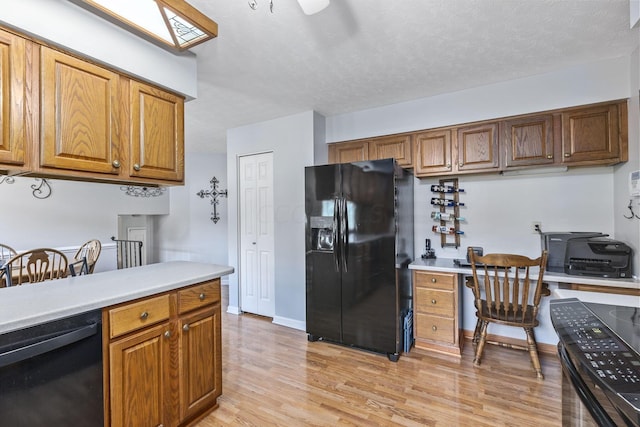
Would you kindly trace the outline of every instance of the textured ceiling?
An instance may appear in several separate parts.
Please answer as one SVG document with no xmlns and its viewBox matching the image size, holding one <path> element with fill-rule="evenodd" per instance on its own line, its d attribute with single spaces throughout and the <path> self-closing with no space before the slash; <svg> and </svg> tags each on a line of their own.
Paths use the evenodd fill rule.
<svg viewBox="0 0 640 427">
<path fill-rule="evenodd" d="M 326 116 L 405 101 L 560 69 L 574 64 L 629 54 L 638 43 L 638 30 L 629 30 L 629 0 L 333 0 L 328 8 L 315 15 L 305 16 L 295 0 L 274 0 L 274 14 L 269 13 L 268 0 L 258 0 L 258 10 L 251 10 L 245 0 L 187 0 L 219 24 L 219 37 L 192 49 L 198 56 L 198 98 L 186 104 L 185 134 L 187 151 L 226 151 L 226 129 L 314 109 Z"/>
</svg>

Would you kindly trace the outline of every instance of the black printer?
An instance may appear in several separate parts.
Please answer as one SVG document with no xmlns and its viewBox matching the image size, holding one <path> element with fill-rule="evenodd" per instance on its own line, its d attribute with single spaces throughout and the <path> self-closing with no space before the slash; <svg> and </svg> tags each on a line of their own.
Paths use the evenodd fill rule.
<svg viewBox="0 0 640 427">
<path fill-rule="evenodd" d="M 566 248 L 564 264 L 564 273 L 572 275 L 580 275 L 613 278 L 628 278 L 632 276 L 631 262 L 632 258 L 632 249 L 625 243 L 604 237 L 587 236 L 570 238 L 566 242 Z"/>
</svg>

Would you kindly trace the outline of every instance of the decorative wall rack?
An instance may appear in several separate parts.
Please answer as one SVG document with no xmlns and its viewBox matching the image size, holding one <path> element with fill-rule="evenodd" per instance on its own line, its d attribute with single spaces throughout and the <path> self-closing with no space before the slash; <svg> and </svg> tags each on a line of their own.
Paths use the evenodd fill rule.
<svg viewBox="0 0 640 427">
<path fill-rule="evenodd" d="M 453 247 L 458 248 L 460 245 L 460 235 L 465 234 L 460 229 L 460 221 L 465 220 L 460 215 L 460 207 L 465 205 L 459 201 L 459 194 L 465 190 L 459 188 L 457 178 L 439 180 L 439 185 L 431 185 L 431 191 L 438 194 L 438 197 L 431 197 L 431 205 L 439 208 L 439 211 L 432 211 L 431 218 L 439 221 L 439 225 L 434 225 L 431 231 L 440 234 L 441 239 L 441 247 Z"/>
<path fill-rule="evenodd" d="M 197 194 L 200 198 L 211 197 L 211 203 L 213 207 L 213 211 L 210 219 L 216 224 L 221 219 L 217 211 L 217 206 L 219 202 L 219 197 L 228 197 L 228 190 L 218 190 L 219 180 L 214 176 L 210 181 L 211 190 L 200 190 Z"/>
</svg>

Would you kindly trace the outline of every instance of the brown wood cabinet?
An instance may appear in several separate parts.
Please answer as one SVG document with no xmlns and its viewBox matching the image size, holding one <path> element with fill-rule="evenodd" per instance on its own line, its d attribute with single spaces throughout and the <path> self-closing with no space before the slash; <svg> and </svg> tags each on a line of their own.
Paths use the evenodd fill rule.
<svg viewBox="0 0 640 427">
<path fill-rule="evenodd" d="M 0 100 L 0 170 L 10 169 L 20 171 L 27 170 L 30 166 L 32 154 L 29 142 L 34 138 L 33 105 L 34 100 L 32 95 L 38 88 L 33 86 L 37 81 L 32 75 L 35 61 L 34 48 L 31 42 L 9 32 L 0 30 L 0 91 L 1 95 Z"/>
<path fill-rule="evenodd" d="M 184 183 L 184 98 L 180 96 L 141 82 L 97 64 L 40 44 L 36 41 L 0 29 L 0 172 L 93 181 L 117 182 L 144 185 L 174 185 Z"/>
<path fill-rule="evenodd" d="M 463 343 L 459 322 L 460 310 L 460 301 L 458 277 L 457 273 L 448 273 L 417 270 L 413 270 L 414 298 L 414 328 L 415 348 L 458 356 L 461 356 Z"/>
<path fill-rule="evenodd" d="M 506 169 L 512 167 L 542 165 L 552 165 L 555 161 L 554 151 L 555 144 L 554 129 L 555 131 L 554 120 L 554 115 L 550 114 L 545 114 L 512 119 L 503 121 L 500 125 L 501 139 L 503 146 L 504 159 L 503 164 Z"/>
<path fill-rule="evenodd" d="M 118 176 L 120 172 L 119 166 L 124 162 L 120 141 L 119 123 L 120 113 L 119 75 L 107 69 L 46 47 L 41 47 L 41 130 L 40 165 L 45 171 L 49 168 L 114 175 Z"/>
<path fill-rule="evenodd" d="M 105 369 L 105 426 L 186 426 L 217 406 L 217 399 L 222 392 L 220 278 L 180 290 L 105 309 L 103 316 L 106 346 Z"/>
<path fill-rule="evenodd" d="M 498 170 L 499 166 L 498 131 L 498 122 L 490 122 L 476 125 L 461 127 L 456 130 L 457 162 L 457 170 L 461 172 L 465 171 L 492 170 Z"/>
<path fill-rule="evenodd" d="M 129 116 L 131 157 L 128 174 L 133 177 L 177 181 L 183 181 L 184 177 L 184 98 L 167 92 L 146 84 L 132 80 L 130 84 L 130 99 L 131 111 Z"/>
<path fill-rule="evenodd" d="M 369 143 L 365 140 L 361 140 L 357 141 L 346 142 L 329 144 L 328 151 L 328 160 L 330 164 L 342 163 L 346 163 L 369 160 Z"/>
<path fill-rule="evenodd" d="M 399 166 L 409 168 L 413 166 L 412 157 L 412 146 L 411 135 L 407 134 L 402 135 L 395 135 L 387 137 L 376 138 L 369 141 L 369 159 L 373 160 L 390 158 L 394 158 Z"/>
<path fill-rule="evenodd" d="M 452 171 L 452 131 L 448 129 L 423 132 L 416 134 L 414 138 L 415 142 L 415 153 L 414 170 L 417 175 L 446 174 Z"/>
</svg>

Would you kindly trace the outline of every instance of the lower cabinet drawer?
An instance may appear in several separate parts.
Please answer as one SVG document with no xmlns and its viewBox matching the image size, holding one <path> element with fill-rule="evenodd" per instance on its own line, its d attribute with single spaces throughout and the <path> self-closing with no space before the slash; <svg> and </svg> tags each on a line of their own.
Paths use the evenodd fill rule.
<svg viewBox="0 0 640 427">
<path fill-rule="evenodd" d="M 221 298 L 220 289 L 220 279 L 216 279 L 211 281 L 179 291 L 178 294 L 178 312 L 182 314 L 182 313 L 205 306 L 219 302 Z"/>
<path fill-rule="evenodd" d="M 452 319 L 418 313 L 416 315 L 416 328 L 415 332 L 416 338 L 423 339 L 427 339 L 452 344 L 455 342 L 454 326 L 454 320 Z"/>
<path fill-rule="evenodd" d="M 453 317 L 455 312 L 454 303 L 454 295 L 452 291 L 437 290 L 420 287 L 416 287 L 415 302 L 415 311 L 419 313 L 432 314 L 448 317 Z"/>
<path fill-rule="evenodd" d="M 167 294 L 118 307 L 109 310 L 110 339 L 156 323 L 170 318 L 170 296 Z"/>
</svg>

